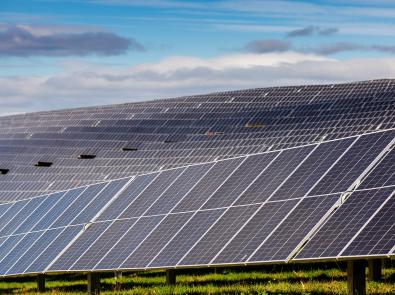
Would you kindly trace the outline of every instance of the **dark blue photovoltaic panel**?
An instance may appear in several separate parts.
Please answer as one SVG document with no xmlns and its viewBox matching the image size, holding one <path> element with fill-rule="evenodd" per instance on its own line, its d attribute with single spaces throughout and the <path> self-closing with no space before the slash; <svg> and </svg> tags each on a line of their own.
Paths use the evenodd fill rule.
<svg viewBox="0 0 395 295">
<path fill-rule="evenodd" d="M 189 166 L 181 175 L 163 194 L 153 205 L 153 206 L 144 214 L 148 216 L 150 215 L 165 214 L 171 211 L 172 208 L 179 202 L 180 202 L 187 192 L 191 190 L 209 170 L 215 163 L 208 163 L 208 164 Z"/>
<path fill-rule="evenodd" d="M 176 265 L 181 258 L 185 255 L 198 240 L 214 223 L 222 214 L 226 209 L 217 209 L 215 210 L 210 210 L 200 211 L 196 213 L 193 217 L 171 241 L 167 246 L 160 251 L 158 256 L 147 266 L 151 267 L 157 267 L 172 266 Z M 151 234 L 154 235 L 155 231 Z"/>
<path fill-rule="evenodd" d="M 32 232 L 34 233 L 29 233 L 24 236 L 17 244 L 14 244 L 14 248 L 5 256 L 2 256 L 2 258 L 0 262 L 0 274 L 3 275 L 9 270 L 9 268 L 13 266 L 13 265 L 31 246 L 43 233 L 44 232 Z"/>
<path fill-rule="evenodd" d="M 48 211 L 42 219 L 33 227 L 32 231 L 44 230 L 50 227 L 53 222 L 71 205 L 84 190 L 86 188 L 79 188 L 71 190 L 70 190 L 65 193 L 52 209 Z"/>
<path fill-rule="evenodd" d="M 43 232 L 41 236 L 35 241 L 29 246 L 31 246 L 22 256 L 17 258 L 15 264 L 8 270 L 6 274 L 10 275 L 11 274 L 23 274 L 27 267 L 31 265 L 34 261 L 63 230 L 63 228 L 58 228 Z"/>
<path fill-rule="evenodd" d="M 386 131 L 388 132 L 375 133 L 361 136 L 358 140 L 347 152 L 341 159 L 315 187 L 310 193 L 310 195 L 316 195 L 340 192 L 345 192 L 355 181 L 370 164 L 383 150 L 392 140 L 395 135 L 395 131 Z"/>
<path fill-rule="evenodd" d="M 51 226 L 53 228 L 65 226 L 71 224 L 74 218 L 79 215 L 82 210 L 86 207 L 106 185 L 106 183 L 102 183 L 87 187 L 85 191 L 81 193 L 77 199 L 67 208 Z"/>
<path fill-rule="evenodd" d="M 123 262 L 140 244 L 164 218 L 164 215 L 159 215 L 157 216 L 147 217 L 143 217 L 132 227 L 129 226 L 130 229 L 127 232 L 117 243 L 114 243 L 115 239 L 112 241 L 111 245 L 115 245 L 96 266 L 95 269 L 99 270 L 102 269 L 114 269 L 119 267 Z M 109 232 L 109 236 L 105 240 L 111 240 L 111 232 Z"/>
<path fill-rule="evenodd" d="M 188 213 L 172 214 L 167 216 L 152 233 L 150 233 L 144 241 L 124 262 L 120 267 L 122 269 L 145 268 L 149 263 L 158 253 L 174 235 L 178 232 L 185 223 L 189 220 L 193 213 L 189 212 Z"/>
<path fill-rule="evenodd" d="M 26 204 L 18 213 L 14 213 L 14 215 L 10 221 L 0 230 L 0 236 L 2 236 L 11 235 L 20 224 L 24 222 L 35 209 L 44 201 L 46 197 L 37 197 L 39 198 L 34 198 L 29 200 Z"/>
<path fill-rule="evenodd" d="M 25 201 L 20 201 L 13 203 L 11 207 L 0 217 L 0 230 L 4 228 L 12 219 L 28 202 L 28 200 L 23 200 Z"/>
<path fill-rule="evenodd" d="M 56 271 L 64 270 L 68 270 L 78 259 L 95 241 L 109 226 L 113 221 L 105 221 L 107 222 L 94 223 L 89 226 L 83 233 L 56 261 L 50 268 L 50 270 L 58 270 Z"/>
<path fill-rule="evenodd" d="M 386 186 L 395 185 L 395 149 L 392 149 L 382 160 L 368 175 L 362 182 L 358 188 L 358 189 L 362 189 L 379 187 Z"/>
<path fill-rule="evenodd" d="M 259 205 L 253 205 L 249 206 L 231 207 L 202 238 L 192 249 L 179 263 L 181 265 L 208 264 L 225 245 L 236 233 L 256 211 L 259 207 Z"/>
<path fill-rule="evenodd" d="M 329 211 L 339 199 L 340 195 L 330 195 L 326 196 L 316 197 L 302 199 L 292 212 L 260 247 L 252 257 L 248 261 L 252 262 L 263 261 L 282 261 L 286 260 L 299 244 L 313 228 Z"/>
<path fill-rule="evenodd" d="M 296 259 L 315 258 L 336 257 L 346 245 L 379 207 L 392 193 L 395 188 L 384 188 L 382 189 L 368 190 L 355 192 L 345 201 L 316 233 L 303 248 L 300 253 L 296 256 Z"/>
<path fill-rule="evenodd" d="M 55 193 L 48 196 L 26 220 L 15 230 L 14 234 L 17 234 L 26 232 L 30 231 L 33 226 L 55 205 L 60 199 L 64 192 L 59 192 L 61 193 Z"/>
<path fill-rule="evenodd" d="M 166 190 L 181 174 L 186 168 L 177 169 L 169 170 L 161 172 L 157 178 L 140 194 L 132 204 L 131 203 L 120 216 L 120 218 L 125 218 L 138 217 L 144 214 L 144 213 Z"/>
<path fill-rule="evenodd" d="M 242 195 L 235 203 L 237 205 L 242 205 L 256 203 L 260 203 L 266 201 L 281 184 L 309 154 L 313 150 L 314 146 L 305 146 L 305 147 L 288 150 L 283 151 L 272 163 Z"/>
<path fill-rule="evenodd" d="M 329 142 L 320 144 L 303 163 L 287 180 L 276 192 L 271 198 L 271 200 L 281 200 L 304 197 L 315 184 L 328 170 L 355 140 L 355 138 L 347 139 Z"/>
<path fill-rule="evenodd" d="M 272 153 L 263 154 L 259 155 L 255 155 L 248 157 L 232 175 L 228 179 L 214 194 L 203 207 L 203 209 L 217 208 L 230 206 L 240 195 L 258 176 L 271 162 L 278 154 L 278 152 L 274 152 Z M 270 169 L 270 165 L 269 167 L 266 169 Z"/>
<path fill-rule="evenodd" d="M 72 222 L 74 224 L 81 224 L 86 223 L 91 221 L 94 217 L 115 195 L 121 188 L 125 186 L 129 179 L 122 179 L 120 180 L 112 181 L 95 197 L 93 201 L 86 206 L 81 212 Z"/>
<path fill-rule="evenodd" d="M 345 250 L 341 255 L 342 256 L 379 255 L 387 255 L 395 245 L 394 236 L 395 238 L 395 196 L 393 195 L 388 201 L 376 214 Z"/>
<path fill-rule="evenodd" d="M 158 173 L 152 173 L 154 174 L 149 174 L 136 177 L 128 187 L 112 202 L 110 206 L 106 208 L 102 214 L 98 217 L 97 221 L 112 220 L 117 218 L 128 206 L 134 202 L 137 196 L 160 174 Z"/>
<path fill-rule="evenodd" d="M 244 160 L 244 158 L 237 158 L 229 160 L 217 162 L 203 178 L 199 182 L 184 198 L 176 207 L 172 212 L 182 212 L 187 211 L 198 210 L 210 197 L 218 188 L 235 170 Z"/>
<path fill-rule="evenodd" d="M 83 230 L 83 225 L 78 225 L 76 226 L 70 226 L 65 228 L 60 234 L 37 258 L 29 267 L 25 272 L 28 273 L 32 273 L 41 272 L 45 270 L 48 266 L 73 239 Z"/>
<path fill-rule="evenodd" d="M 294 199 L 292 200 L 277 202 L 273 202 L 265 203 L 261 209 L 256 214 L 233 239 L 220 253 L 212 263 L 217 264 L 243 262 L 251 256 L 252 254 L 262 243 L 274 229 L 295 206 L 298 202 L 298 200 Z"/>
<path fill-rule="evenodd" d="M 126 220 L 120 220 L 116 221 L 107 228 L 103 233 L 88 249 L 73 265 L 70 269 L 75 270 L 93 269 L 95 266 L 117 242 L 129 229 L 133 228 L 133 225 L 136 223 L 137 219 L 128 219 Z"/>
</svg>

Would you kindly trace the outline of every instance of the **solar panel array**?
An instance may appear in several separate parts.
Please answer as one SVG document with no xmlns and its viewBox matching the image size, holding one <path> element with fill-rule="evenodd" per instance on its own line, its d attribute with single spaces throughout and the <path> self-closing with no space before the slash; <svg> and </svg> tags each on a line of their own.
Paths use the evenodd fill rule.
<svg viewBox="0 0 395 295">
<path fill-rule="evenodd" d="M 0 205 L 0 275 L 6 276 L 47 272 L 64 272 L 147 269 L 156 268 L 275 263 L 304 260 L 336 259 L 350 257 L 385 257 L 393 255 L 395 221 L 392 212 L 395 205 L 395 184 L 389 174 L 383 175 L 379 171 L 394 164 L 392 158 L 395 141 L 395 129 L 297 147 L 170 169 L 122 179 L 109 181 Z"/>
<path fill-rule="evenodd" d="M 332 139 L 336 139 L 395 127 L 394 110 L 395 80 L 377 80 L 372 81 L 335 85 L 322 85 L 266 88 L 218 93 L 146 102 L 75 109 L 0 117 L 0 201 L 12 201 L 110 180 L 171 168 L 303 145 Z"/>
<path fill-rule="evenodd" d="M 121 270 L 228 265 L 238 265 L 343 259 L 359 257 L 392 257 L 395 253 L 395 168 L 394 154 L 395 138 L 395 80 L 378 80 L 351 84 L 270 88 L 228 92 L 147 102 L 0 117 L 0 276 L 7 276 L 38 273 Z"/>
</svg>

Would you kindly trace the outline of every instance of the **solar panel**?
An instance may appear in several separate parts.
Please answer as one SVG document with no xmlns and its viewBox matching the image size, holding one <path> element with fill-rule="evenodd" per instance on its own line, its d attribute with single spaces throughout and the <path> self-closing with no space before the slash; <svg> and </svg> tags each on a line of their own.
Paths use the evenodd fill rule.
<svg viewBox="0 0 395 295">
<path fill-rule="evenodd" d="M 110 221 L 104 222 L 94 223 L 87 227 L 84 231 L 84 235 L 77 240 L 61 255 L 59 259 L 50 266 L 50 269 L 59 270 L 66 270 L 70 268 L 77 260 L 96 240 L 108 228 L 112 222 Z"/>
<path fill-rule="evenodd" d="M 303 198 L 290 213 L 271 234 L 257 249 L 248 260 L 249 262 L 266 261 L 286 261 L 298 245 L 306 236 L 330 210 L 338 200 L 339 196 L 328 195 L 328 196 Z"/>
<path fill-rule="evenodd" d="M 252 205 L 248 206 L 231 207 L 210 229 L 207 233 L 205 233 L 183 258 L 179 261 L 178 265 L 191 265 L 208 264 L 227 242 L 245 223 L 248 219 L 259 207 L 259 205 Z"/>
<path fill-rule="evenodd" d="M 196 210 L 206 203 L 206 202 L 231 175 L 236 169 L 246 158 L 235 158 L 237 159 L 226 160 L 217 162 L 199 182 L 182 200 L 171 212 L 180 212 L 191 211 Z"/>
<path fill-rule="evenodd" d="M 180 226 L 178 232 L 170 238 L 164 246 L 155 253 L 151 253 L 151 261 L 146 265 L 149 267 L 163 267 L 176 265 L 187 252 L 215 222 L 220 216 L 224 213 L 225 209 L 218 209 L 214 210 L 198 211 L 184 226 Z M 157 229 L 160 235 L 159 229 Z"/>
<path fill-rule="evenodd" d="M 47 248 L 43 251 L 41 253 L 38 257 L 34 257 L 34 262 L 30 264 L 28 268 L 23 272 L 28 273 L 36 273 L 41 272 L 47 268 L 50 264 L 61 252 L 77 235 L 79 233 L 83 230 L 83 226 L 79 225 L 74 226 L 69 226 L 63 229 L 59 235 L 50 243 L 47 242 Z"/>
<path fill-rule="evenodd" d="M 294 199 L 290 200 L 277 202 L 270 202 L 263 204 L 261 208 L 257 211 L 255 215 L 251 215 L 250 220 L 232 237 L 229 240 L 226 244 L 216 255 L 211 262 L 214 264 L 222 264 L 243 262 L 247 260 L 253 253 L 257 249 L 276 227 L 297 204 L 298 200 Z"/>
<path fill-rule="evenodd" d="M 164 217 L 163 215 L 156 215 L 158 216 L 147 217 L 143 217 L 136 222 L 133 226 L 129 226 L 122 232 L 114 238 L 112 244 L 107 235 L 102 238 L 108 243 L 109 243 L 104 252 L 105 252 L 104 256 L 94 260 L 94 269 L 100 270 L 101 269 L 117 269 L 122 263 L 144 240 L 160 223 Z M 109 235 L 111 237 L 114 231 L 110 228 Z M 94 255 L 95 251 L 90 252 Z"/>
<path fill-rule="evenodd" d="M 155 229 L 151 234 L 147 236 L 137 248 L 133 251 L 131 253 L 120 266 L 119 268 L 124 269 L 145 268 L 149 263 L 155 256 L 178 231 L 182 225 L 188 222 L 193 213 L 189 212 L 187 213 L 171 214 L 166 216 L 160 224 Z"/>
<path fill-rule="evenodd" d="M 315 147 L 313 146 L 307 146 L 303 147 L 282 151 L 280 155 L 271 163 L 270 168 L 264 171 L 245 192 L 244 191 L 234 204 L 241 205 L 248 204 L 265 202 L 293 172 L 303 160 L 305 160 Z"/>
<path fill-rule="evenodd" d="M 382 153 L 385 147 L 393 141 L 395 135 L 395 131 L 388 131 L 386 132 L 369 134 L 362 136 L 358 140 L 342 158 L 316 186 L 311 193 L 313 195 L 326 194 L 338 192 L 345 192 L 356 180 L 362 173 L 374 160 L 377 157 Z"/>
<path fill-rule="evenodd" d="M 393 194 L 392 197 L 375 213 L 373 217 L 356 235 L 351 242 L 340 254 L 340 256 L 351 256 L 355 257 L 359 256 L 380 255 L 388 255 L 395 244 L 393 238 L 395 234 L 395 198 Z"/>
<path fill-rule="evenodd" d="M 358 188 L 363 189 L 395 185 L 395 151 L 392 146 L 392 150 L 388 152 L 382 160 L 367 176 L 362 182 Z"/>
<path fill-rule="evenodd" d="M 358 231 L 376 211 L 384 201 L 386 201 L 393 192 L 394 188 L 386 188 L 358 191 L 354 192 L 334 213 L 308 242 L 296 257 L 296 259 L 321 258 L 335 257 L 339 255 L 342 250 Z"/>
</svg>

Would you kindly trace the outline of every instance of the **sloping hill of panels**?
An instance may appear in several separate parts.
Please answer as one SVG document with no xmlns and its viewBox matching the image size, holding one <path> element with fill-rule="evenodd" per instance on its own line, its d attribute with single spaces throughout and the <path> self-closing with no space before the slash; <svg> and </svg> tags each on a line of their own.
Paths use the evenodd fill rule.
<svg viewBox="0 0 395 295">
<path fill-rule="evenodd" d="M 218 93 L 147 102 L 85 108 L 0 117 L 0 201 L 11 201 L 96 183 L 150 172 L 273 150 L 281 149 L 319 142 L 324 138 L 330 140 L 395 127 L 394 112 L 395 80 L 378 80 L 337 85 L 322 85 L 266 88 Z"/>
<path fill-rule="evenodd" d="M 25 200 L 0 205 L 0 275 L 13 275 L 46 272 L 123 270 L 174 267 L 189 267 L 230 264 L 283 263 L 291 261 L 329 259 L 366 256 L 385 257 L 393 255 L 393 214 L 395 185 L 392 175 L 379 173 L 384 169 L 393 169 L 394 130 L 383 131 L 297 147 L 176 168 L 82 187 Z"/>
</svg>

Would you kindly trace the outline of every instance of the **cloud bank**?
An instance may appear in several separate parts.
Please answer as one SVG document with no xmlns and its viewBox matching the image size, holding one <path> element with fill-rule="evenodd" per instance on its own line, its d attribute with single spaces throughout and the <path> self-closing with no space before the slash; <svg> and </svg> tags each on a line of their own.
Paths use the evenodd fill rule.
<svg viewBox="0 0 395 295">
<path fill-rule="evenodd" d="M 0 31 L 0 57 L 11 56 L 23 57 L 36 56 L 84 56 L 94 54 L 103 56 L 120 55 L 130 50 L 141 51 L 145 51 L 144 46 L 135 40 L 124 38 L 113 33 L 96 31 L 92 32 L 60 32 L 48 31 L 46 34 L 34 32 L 31 27 L 21 26 L 3 26 Z"/>
<path fill-rule="evenodd" d="M 338 32 L 340 30 L 337 28 L 332 28 L 334 27 L 328 28 L 322 28 L 318 26 L 308 26 L 303 28 L 294 30 L 289 32 L 287 35 L 289 37 L 303 37 L 307 36 L 318 35 L 325 36 L 332 35 Z"/>
</svg>

